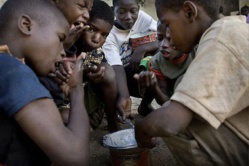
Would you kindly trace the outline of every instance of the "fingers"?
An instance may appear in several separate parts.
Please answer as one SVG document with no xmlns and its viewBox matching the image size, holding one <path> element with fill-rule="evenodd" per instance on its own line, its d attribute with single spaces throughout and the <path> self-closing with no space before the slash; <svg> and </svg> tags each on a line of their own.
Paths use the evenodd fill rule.
<svg viewBox="0 0 249 166">
<path fill-rule="evenodd" d="M 81 33 L 83 31 L 85 31 L 91 28 L 90 27 L 89 25 L 77 24 L 79 25 L 73 25 L 70 30 L 70 33 L 71 35 Z"/>
<path fill-rule="evenodd" d="M 124 110 L 122 107 L 121 109 L 118 109 L 117 113 L 118 111 L 118 116 L 117 120 L 120 122 L 124 123 L 125 118 L 126 120 L 126 115 Z"/>
<path fill-rule="evenodd" d="M 86 25 L 82 27 L 82 31 L 86 31 L 86 30 L 90 29 L 90 26 L 88 25 Z"/>
<path fill-rule="evenodd" d="M 60 85 L 64 84 L 68 82 L 69 78 L 64 76 L 64 75 L 57 70 L 55 73 L 55 78 L 54 78 L 56 82 Z"/>
<path fill-rule="evenodd" d="M 84 24 L 83 26 L 83 24 L 80 24 L 76 25 L 72 25 L 71 29 L 70 27 L 69 35 L 77 34 L 78 33 L 82 31 L 83 31 Z"/>
<path fill-rule="evenodd" d="M 72 70 L 70 69 L 71 67 L 69 62 L 64 62 L 60 64 L 58 68 L 57 73 L 56 72 L 57 77 L 61 77 L 61 80 L 63 77 L 68 78 L 69 78 L 71 73 L 72 73 Z"/>
<path fill-rule="evenodd" d="M 86 53 L 83 53 L 83 52 L 77 57 L 76 62 L 76 66 L 78 70 L 84 69 L 83 68 L 83 63 L 86 56 Z"/>
<path fill-rule="evenodd" d="M 119 112 L 118 116 L 117 117 L 118 122 L 122 123 L 124 123 L 122 124 L 127 123 L 128 119 L 131 120 L 135 119 L 134 118 L 134 115 L 136 114 L 129 113 L 131 114 L 127 114 L 124 112 Z"/>
<path fill-rule="evenodd" d="M 133 120 L 135 116 L 135 113 L 128 113 L 130 114 L 126 115 L 126 119 L 127 118 L 131 120 Z"/>
<path fill-rule="evenodd" d="M 87 72 L 87 75 L 91 81 L 93 81 L 95 83 L 102 81 L 104 77 L 105 71 L 105 67 L 103 66 L 99 67 L 101 66 L 97 67 L 96 65 L 92 67 L 91 67 L 88 69 L 87 70 L 88 74 Z"/>
<path fill-rule="evenodd" d="M 131 99 L 129 98 L 122 98 L 118 100 L 117 108 L 118 114 L 119 114 L 122 121 L 124 121 L 127 119 L 125 118 L 132 119 L 134 118 L 134 114 L 131 113 Z"/>
<path fill-rule="evenodd" d="M 144 119 L 136 119 L 135 124 L 135 136 L 137 143 L 139 147 L 143 147 L 150 148 L 150 149 L 156 146 L 158 142 L 157 138 L 153 137 L 152 137 L 148 135 L 149 133 L 148 129 L 144 123 Z"/>
<path fill-rule="evenodd" d="M 147 71 L 143 71 L 138 74 L 135 74 L 133 77 L 137 80 L 140 85 L 140 86 L 149 87 L 155 85 L 156 81 L 157 82 L 155 74 L 152 72 Z"/>
<path fill-rule="evenodd" d="M 122 118 L 124 118 L 123 115 L 125 115 L 121 113 L 121 114 L 117 116 L 117 118 L 118 122 L 123 123 L 125 123 L 125 119 Z"/>
<path fill-rule="evenodd" d="M 140 75 L 139 74 L 135 74 L 133 77 L 138 81 L 140 77 Z"/>
<path fill-rule="evenodd" d="M 130 64 L 132 71 L 136 72 L 139 71 L 139 64 L 141 63 L 135 62 L 131 62 Z"/>
<path fill-rule="evenodd" d="M 54 77 L 56 82 L 60 85 L 68 82 L 69 79 L 72 73 L 72 69 L 74 66 L 74 64 L 68 61 L 62 61 L 58 62 L 56 66 L 56 70 L 53 74 L 53 78 Z"/>
<path fill-rule="evenodd" d="M 72 75 L 71 73 L 70 78 L 67 83 L 67 84 L 69 87 L 69 89 L 73 89 L 75 87 L 82 86 L 83 78 L 83 61 L 86 54 L 85 53 L 81 53 L 83 54 L 80 54 L 77 58 L 73 68 L 72 69 Z"/>
<path fill-rule="evenodd" d="M 151 149 L 155 147 L 158 143 L 158 139 L 156 138 L 153 138 L 149 139 L 145 139 L 142 141 L 137 141 L 137 144 L 139 148 L 146 148 Z"/>
</svg>

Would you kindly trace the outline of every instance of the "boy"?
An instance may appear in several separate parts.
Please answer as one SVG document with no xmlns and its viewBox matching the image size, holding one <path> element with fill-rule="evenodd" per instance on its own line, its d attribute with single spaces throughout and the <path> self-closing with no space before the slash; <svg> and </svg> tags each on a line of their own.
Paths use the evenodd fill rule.
<svg viewBox="0 0 249 166">
<path fill-rule="evenodd" d="M 131 101 L 130 96 L 141 97 L 139 93 L 137 82 L 133 77 L 133 76 L 138 69 L 140 61 L 145 55 L 147 53 L 158 49 L 158 42 L 153 42 L 139 46 L 133 53 L 132 48 L 129 42 L 130 37 L 135 34 L 141 34 L 156 31 L 156 21 L 151 17 L 144 12 L 139 9 L 138 0 L 115 0 L 113 2 L 114 14 L 116 19 L 113 27 L 103 46 L 103 50 L 105 54 L 108 63 L 113 67 L 116 74 L 117 83 L 118 87 L 118 96 L 119 94 L 118 104 L 119 108 L 125 109 L 128 115 L 131 110 Z"/>
<path fill-rule="evenodd" d="M 87 24 L 91 27 L 87 30 L 82 32 L 80 38 L 76 41 L 75 45 L 77 49 L 77 56 L 83 52 L 88 52 L 86 57 L 85 62 L 89 60 L 96 65 L 97 68 L 93 70 L 86 69 L 85 74 L 86 82 L 88 83 L 84 86 L 86 94 L 86 107 L 88 111 L 90 118 L 90 123 L 94 130 L 99 125 L 103 117 L 100 105 L 101 101 L 103 101 L 105 105 L 105 111 L 107 116 L 108 126 L 109 131 L 112 132 L 117 131 L 119 128 L 117 121 L 116 105 L 115 105 L 117 98 L 117 86 L 116 82 L 115 73 L 113 69 L 106 61 L 103 53 L 101 49 L 102 46 L 110 32 L 114 23 L 114 17 L 112 9 L 109 5 L 102 1 L 94 0 L 93 7 L 90 13 L 90 18 Z M 104 73 L 98 77 L 98 72 L 102 69 L 104 69 Z M 98 57 L 100 60 L 98 61 Z"/>
<path fill-rule="evenodd" d="M 149 144 L 152 137 L 160 136 L 165 138 L 167 145 L 178 162 L 182 165 L 218 165 L 223 166 L 234 165 L 246 166 L 249 162 L 248 156 L 249 134 L 248 126 L 249 112 L 249 105 L 248 101 L 249 95 L 249 70 L 248 45 L 249 27 L 244 16 L 229 16 L 218 20 L 219 1 L 193 0 L 156 0 L 156 5 L 157 15 L 160 21 L 165 25 L 170 28 L 172 40 L 174 41 L 176 48 L 185 53 L 189 53 L 197 43 L 198 47 L 195 58 L 191 63 L 186 72 L 182 80 L 177 87 L 168 105 L 154 111 L 136 124 L 135 128 L 136 138 L 139 144 L 144 145 Z"/>
<path fill-rule="evenodd" d="M 0 163 L 4 165 L 51 165 L 50 160 L 56 165 L 88 165 L 89 161 L 89 123 L 87 114 L 83 102 L 84 94 L 82 86 L 82 79 L 81 56 L 77 61 L 74 67 L 72 65 L 72 73 L 70 78 L 64 86 L 68 86 L 71 103 L 70 117 L 67 128 L 63 123 L 58 110 L 49 93 L 44 86 L 39 83 L 37 76 L 45 76 L 49 73 L 55 71 L 55 63 L 62 60 L 62 56 L 65 54 L 63 50 L 63 43 L 68 33 L 69 25 L 63 14 L 53 5 L 50 2 L 42 0 L 9 0 L 1 7 L 0 14 L 0 46 L 2 44 L 0 58 L 0 73 L 1 77 L 0 82 L 0 124 L 1 139 L 0 148 Z"/>
<path fill-rule="evenodd" d="M 246 5 L 244 6 L 240 9 L 240 14 L 246 16 L 247 23 L 249 23 L 249 7 Z"/>
<path fill-rule="evenodd" d="M 158 104 L 161 105 L 168 101 L 170 97 L 173 93 L 175 88 L 180 81 L 187 68 L 193 59 L 195 54 L 194 51 L 188 55 L 182 53 L 175 48 L 172 40 L 171 42 L 171 37 L 169 28 L 167 28 L 158 20 L 157 33 L 157 39 L 159 42 L 160 47 L 159 48 L 160 52 L 159 52 L 150 59 L 147 60 L 143 59 L 140 65 L 141 67 L 144 66 L 149 71 L 144 71 L 139 74 L 134 76 L 138 81 L 141 87 L 145 88 L 145 92 L 142 100 L 140 105 L 138 109 L 138 113 L 143 116 L 145 116 L 154 110 L 151 104 L 152 100 L 155 98 Z"/>
<path fill-rule="evenodd" d="M 89 13 L 92 7 L 93 0 L 49 0 L 58 7 L 63 13 L 67 19 L 71 27 L 68 38 L 67 39 L 64 43 L 64 47 L 67 49 L 71 47 L 73 44 L 78 38 L 81 32 L 87 29 L 88 27 L 86 24 L 86 23 L 89 18 Z"/>
<path fill-rule="evenodd" d="M 69 51 L 68 49 L 74 44 L 74 43 L 78 38 L 81 32 L 88 29 L 90 27 L 86 24 L 89 18 L 89 11 L 91 10 L 93 2 L 92 0 L 48 0 L 53 4 L 59 9 L 60 9 L 67 19 L 71 27 L 69 31 L 69 34 L 64 42 L 64 47 L 66 51 L 67 55 Z M 63 103 L 64 95 L 61 91 L 61 89 L 57 84 L 54 77 L 47 76 L 45 77 L 40 77 L 39 79 L 44 86 L 50 91 L 53 97 L 56 104 L 59 105 Z M 67 73 L 67 80 L 70 76 L 70 69 L 69 67 L 65 67 L 65 69 Z M 58 83 L 62 83 L 60 82 L 57 81 Z M 56 73 L 52 73 L 53 75 Z M 51 75 L 51 73 L 48 74 Z M 57 74 L 58 76 L 58 71 Z"/>
<path fill-rule="evenodd" d="M 221 18 L 225 17 L 223 14 L 223 6 L 220 6 L 219 9 L 219 18 Z"/>
</svg>

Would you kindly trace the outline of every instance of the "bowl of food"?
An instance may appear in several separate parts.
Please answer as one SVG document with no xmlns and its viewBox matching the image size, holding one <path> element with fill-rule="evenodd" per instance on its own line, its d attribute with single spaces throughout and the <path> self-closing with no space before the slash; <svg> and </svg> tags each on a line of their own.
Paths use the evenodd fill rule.
<svg viewBox="0 0 249 166">
<path fill-rule="evenodd" d="M 145 148 L 142 148 L 138 147 L 135 137 L 134 129 L 132 128 L 130 129 L 125 129 L 112 133 L 106 135 L 102 137 L 102 144 L 104 147 L 109 148 L 110 156 L 110 158 L 112 166 L 149 166 L 150 164 L 149 153 L 149 149 Z"/>
</svg>

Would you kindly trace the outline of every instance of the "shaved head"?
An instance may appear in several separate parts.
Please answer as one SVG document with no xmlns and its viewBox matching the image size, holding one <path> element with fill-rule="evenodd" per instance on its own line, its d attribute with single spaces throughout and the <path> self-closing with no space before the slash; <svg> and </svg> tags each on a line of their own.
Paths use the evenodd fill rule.
<svg viewBox="0 0 249 166">
<path fill-rule="evenodd" d="M 0 13 L 0 33 L 1 35 L 7 31 L 17 22 L 18 18 L 22 15 L 26 15 L 37 22 L 40 26 L 46 26 L 50 21 L 55 19 L 55 17 L 58 18 L 65 17 L 61 12 L 61 11 L 48 1 L 44 0 L 7 0 L 1 8 Z"/>
</svg>

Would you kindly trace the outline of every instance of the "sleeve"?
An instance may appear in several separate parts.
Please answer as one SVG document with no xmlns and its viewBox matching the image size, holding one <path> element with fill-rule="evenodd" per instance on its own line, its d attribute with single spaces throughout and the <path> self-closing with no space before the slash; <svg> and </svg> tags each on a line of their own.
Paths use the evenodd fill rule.
<svg viewBox="0 0 249 166">
<path fill-rule="evenodd" d="M 1 74 L 0 83 L 0 108 L 5 112 L 7 116 L 11 116 L 23 107 L 32 101 L 37 99 L 44 98 L 51 98 L 51 96 L 48 90 L 42 85 L 33 71 L 27 66 L 23 64 L 14 58 L 7 55 L 8 56 L 13 59 L 12 60 L 9 64 L 6 60 L 10 59 L 8 57 L 4 59 L 0 58 L 0 76 Z"/>
<path fill-rule="evenodd" d="M 138 29 L 139 32 L 145 32 L 149 30 L 150 31 L 155 31 L 156 33 L 157 29 L 157 22 L 150 16 L 146 13 L 144 11 L 140 10 L 139 13 L 139 15 L 136 24 L 133 26 L 135 26 L 134 29 Z"/>
<path fill-rule="evenodd" d="M 117 41 L 116 42 L 114 34 L 110 33 L 102 47 L 103 51 L 105 55 L 105 57 L 107 61 L 111 66 L 116 65 L 123 65 L 123 63 L 122 63 L 119 51 L 119 47 Z"/>
<path fill-rule="evenodd" d="M 249 105 L 248 99 L 249 97 L 249 71 L 238 58 L 239 54 L 233 48 L 229 48 L 228 44 L 222 43 L 217 39 L 204 40 L 199 46 L 197 52 L 196 57 L 190 65 L 182 80 L 176 89 L 174 95 L 170 98 L 181 103 L 203 118 L 215 128 L 217 129 L 226 119 L 238 113 Z"/>
</svg>

